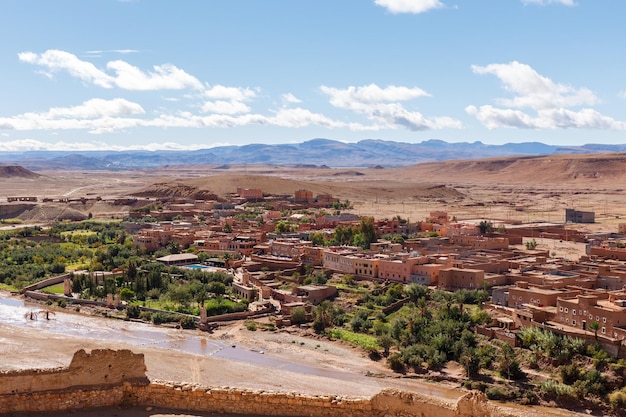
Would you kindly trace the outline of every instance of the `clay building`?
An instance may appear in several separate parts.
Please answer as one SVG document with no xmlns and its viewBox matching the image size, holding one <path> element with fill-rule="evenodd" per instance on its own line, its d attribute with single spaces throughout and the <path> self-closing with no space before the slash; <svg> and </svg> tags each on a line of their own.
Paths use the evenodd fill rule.
<svg viewBox="0 0 626 417">
<path fill-rule="evenodd" d="M 485 276 L 485 271 L 477 269 L 473 269 L 452 267 L 439 270 L 438 286 L 447 290 L 470 289 L 482 289 Z"/>
<path fill-rule="evenodd" d="M 587 211 L 581 211 L 569 208 L 565 210 L 565 223 L 595 223 L 595 212 Z"/>
<path fill-rule="evenodd" d="M 572 298 L 559 298 L 557 302 L 557 311 L 555 321 L 564 325 L 578 328 L 582 330 L 592 331 L 589 327 L 590 323 L 595 322 L 599 323 L 598 334 L 607 337 L 615 338 L 624 337 L 626 324 L 626 294 L 623 292 L 612 294 L 606 293 L 602 293 L 578 295 Z"/>
</svg>

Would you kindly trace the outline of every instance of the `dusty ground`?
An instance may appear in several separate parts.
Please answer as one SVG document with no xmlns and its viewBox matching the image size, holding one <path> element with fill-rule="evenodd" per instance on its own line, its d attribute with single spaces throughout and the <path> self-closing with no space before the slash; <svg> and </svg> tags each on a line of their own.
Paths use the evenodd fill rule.
<svg viewBox="0 0 626 417">
<path fill-rule="evenodd" d="M 401 168 L 361 168 L 339 169 L 301 168 L 255 165 L 235 166 L 222 170 L 212 166 L 168 167 L 163 169 L 112 172 L 68 171 L 39 172 L 40 178 L 0 178 L 0 188 L 5 196 L 20 195 L 34 195 L 40 198 L 85 197 L 119 198 L 142 192 L 158 192 L 179 187 L 182 196 L 198 191 L 210 192 L 220 196 L 235 192 L 237 187 L 262 189 L 266 193 L 291 195 L 298 189 L 310 189 L 314 194 L 328 193 L 342 200 L 350 200 L 355 214 L 389 218 L 399 215 L 412 221 L 423 220 L 431 211 L 443 210 L 460 220 L 489 219 L 497 223 L 516 222 L 563 222 L 565 207 L 596 212 L 596 224 L 589 227 L 590 231 L 615 231 L 626 216 L 626 156 L 618 154 L 606 156 L 583 156 L 560 155 L 541 158 L 495 159 L 475 161 L 454 161 Z M 75 209 L 102 218 L 117 216 L 129 207 L 89 202 L 85 205 L 71 205 Z"/>
</svg>

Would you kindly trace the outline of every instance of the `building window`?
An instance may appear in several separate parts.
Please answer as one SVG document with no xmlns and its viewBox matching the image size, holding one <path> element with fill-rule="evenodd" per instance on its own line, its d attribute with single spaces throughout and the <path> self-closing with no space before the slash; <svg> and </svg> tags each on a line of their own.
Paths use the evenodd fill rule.
<svg viewBox="0 0 626 417">
<path fill-rule="evenodd" d="M 606 333 L 606 327 L 602 327 L 602 332 L 601 330 L 602 334 L 604 334 Z"/>
<path fill-rule="evenodd" d="M 563 308 L 562 305 L 559 309 L 560 312 L 563 312 Z"/>
<path fill-rule="evenodd" d="M 596 316 L 595 320 L 598 321 L 599 321 L 599 316 Z"/>
<path fill-rule="evenodd" d="M 589 319 L 592 320 L 593 318 L 592 314 L 589 314 Z"/>
<path fill-rule="evenodd" d="M 607 319 L 606 321 L 606 317 L 603 317 L 602 321 L 603 319 L 603 323 L 606 323 Z"/>
<path fill-rule="evenodd" d="M 577 310 L 573 309 L 572 314 L 575 315 L 576 315 L 576 311 Z"/>
<path fill-rule="evenodd" d="M 568 313 L 568 309 L 567 306 L 564 310 L 565 313 Z"/>
<path fill-rule="evenodd" d="M 572 326 L 576 326 L 576 320 L 572 320 Z"/>
</svg>

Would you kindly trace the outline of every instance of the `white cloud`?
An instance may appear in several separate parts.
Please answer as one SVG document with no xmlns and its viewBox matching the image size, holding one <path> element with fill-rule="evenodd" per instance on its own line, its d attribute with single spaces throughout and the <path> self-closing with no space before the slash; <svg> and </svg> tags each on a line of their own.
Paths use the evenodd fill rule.
<svg viewBox="0 0 626 417">
<path fill-rule="evenodd" d="M 466 112 L 475 117 L 489 129 L 505 127 L 541 129 L 575 128 L 592 129 L 614 129 L 621 130 L 626 128 L 626 123 L 614 119 L 603 115 L 591 108 L 585 108 L 574 110 L 570 108 L 597 104 L 599 100 L 593 92 L 586 88 L 574 88 L 567 85 L 555 83 L 550 79 L 539 74 L 529 66 L 515 61 L 507 64 L 492 64 L 485 66 L 472 66 L 473 72 L 477 74 L 491 74 L 496 76 L 502 81 L 504 90 L 514 94 L 512 98 L 506 98 L 496 99 L 496 103 L 505 108 L 500 108 L 489 105 L 478 106 L 471 105 L 466 107 Z M 530 114 L 525 111 L 534 111 L 535 115 Z"/>
<path fill-rule="evenodd" d="M 523 5 L 535 4 L 539 5 L 544 6 L 552 4 L 561 4 L 567 6 L 574 6 L 577 4 L 572 0 L 522 0 Z"/>
<path fill-rule="evenodd" d="M 136 67 L 120 60 L 108 62 L 106 67 L 116 73 L 115 84 L 120 88 L 128 90 L 159 90 L 164 89 L 179 90 L 188 88 L 197 89 L 203 89 L 202 84 L 197 79 L 171 64 L 158 65 L 153 67 L 155 72 L 145 73 Z"/>
<path fill-rule="evenodd" d="M 201 110 L 206 113 L 230 114 L 249 113 L 251 108 L 244 103 L 256 98 L 256 92 L 250 88 L 230 87 L 219 85 L 215 85 L 205 90 L 202 95 L 209 98 L 215 99 L 215 101 L 207 101 L 202 105 Z"/>
<path fill-rule="evenodd" d="M 87 51 L 84 53 L 89 54 L 97 54 L 99 55 L 105 53 L 111 53 L 128 54 L 141 52 L 139 50 L 131 49 L 113 49 L 111 50 L 93 50 Z"/>
<path fill-rule="evenodd" d="M 111 88 L 115 85 L 112 77 L 100 70 L 93 64 L 81 60 L 74 55 L 63 51 L 55 50 L 49 50 L 41 54 L 29 52 L 18 53 L 18 57 L 20 61 L 41 66 L 46 68 L 50 71 L 47 74 L 62 70 L 68 71 L 70 75 L 80 79 L 85 82 L 91 83 L 104 88 Z"/>
<path fill-rule="evenodd" d="M 477 74 L 489 74 L 496 75 L 503 83 L 504 89 L 518 95 L 510 99 L 499 99 L 499 103 L 507 107 L 540 109 L 545 108 L 578 106 L 579 105 L 593 105 L 599 101 L 592 91 L 586 88 L 576 89 L 567 85 L 554 83 L 551 79 L 542 76 L 528 65 L 514 61 L 507 64 L 491 64 L 483 67 L 474 65 L 472 67 L 473 72 Z"/>
<path fill-rule="evenodd" d="M 417 98 L 431 96 L 426 92 L 418 87 L 411 88 L 399 86 L 392 86 L 381 88 L 375 84 L 359 87 L 351 86 L 346 89 L 340 89 L 324 86 L 320 87 L 323 92 L 330 96 L 330 102 L 333 106 L 366 115 L 368 119 L 374 122 L 378 129 L 404 127 L 413 131 L 431 129 L 454 128 L 462 128 L 461 122 L 448 117 L 425 118 L 420 112 L 406 110 L 402 105 L 394 102 L 412 100 Z"/>
<path fill-rule="evenodd" d="M 95 99 L 89 100 L 78 106 L 68 107 L 55 107 L 46 112 L 40 113 L 31 112 L 7 118 L 0 118 L 0 128 L 16 130 L 75 129 L 94 129 L 98 133 L 103 131 L 118 130 L 123 128 L 115 122 L 123 120 L 125 116 L 130 116 L 144 114 L 144 110 L 140 105 L 121 98 L 111 100 Z"/>
<path fill-rule="evenodd" d="M 84 82 L 89 83 L 105 88 L 111 88 L 116 87 L 129 90 L 149 90 L 172 89 L 178 90 L 187 88 L 196 89 L 202 89 L 203 85 L 197 79 L 171 64 L 158 65 L 153 67 L 153 72 L 143 72 L 138 68 L 120 60 L 107 62 L 106 68 L 116 74 L 112 76 L 89 62 L 82 60 L 70 53 L 58 50 L 48 50 L 41 54 L 30 52 L 24 52 L 17 54 L 20 61 L 44 67 L 46 75 L 51 76 L 56 72 L 64 70 L 74 77 L 78 78 Z"/>
<path fill-rule="evenodd" d="M 242 102 L 236 101 L 232 101 L 218 100 L 212 102 L 210 101 L 206 102 L 202 105 L 201 110 L 206 113 L 231 114 L 247 113 L 250 112 L 250 108 Z"/>
<path fill-rule="evenodd" d="M 31 139 L 23 139 L 19 140 L 0 142 L 0 151 L 11 152 L 19 152 L 33 150 L 66 151 L 95 151 L 106 150 L 117 151 L 140 150 L 148 151 L 165 150 L 195 150 L 230 145 L 227 143 L 197 144 L 182 145 L 170 142 L 156 143 L 152 143 L 141 145 L 127 145 L 129 146 L 113 145 L 98 141 L 90 142 L 68 142 L 60 141 L 52 143 Z"/>
<path fill-rule="evenodd" d="M 427 92 L 417 87 L 411 88 L 406 87 L 390 86 L 383 89 L 374 84 L 359 87 L 351 86 L 343 90 L 325 86 L 320 87 L 322 91 L 331 97 L 330 103 L 336 107 L 356 110 L 376 103 L 388 101 L 406 101 L 421 97 L 430 96 Z"/>
<path fill-rule="evenodd" d="M 306 109 L 298 108 L 289 109 L 285 108 L 277 111 L 276 115 L 268 121 L 275 125 L 284 127 L 297 128 L 305 127 L 313 124 L 328 128 L 339 128 L 346 127 L 346 124 L 341 122 L 335 121 L 321 114 L 314 113 Z"/>
<path fill-rule="evenodd" d="M 281 98 L 284 104 L 298 104 L 302 102 L 301 100 L 296 97 L 291 93 L 286 93 L 281 96 Z"/>
<path fill-rule="evenodd" d="M 203 91 L 203 95 L 209 98 L 214 99 L 222 99 L 240 101 L 246 101 L 256 97 L 256 92 L 250 88 L 228 87 L 220 85 L 215 85 Z"/>
<path fill-rule="evenodd" d="M 497 108 L 487 105 L 478 107 L 473 106 L 469 106 L 465 109 L 469 114 L 474 116 L 485 125 L 488 129 L 492 129 L 508 127 L 517 128 L 540 129 L 576 128 L 591 129 L 607 129 L 622 130 L 626 129 L 626 123 L 614 119 L 603 115 L 592 109 L 583 109 L 579 111 L 574 111 L 562 108 L 548 109 L 539 110 L 536 117 L 534 117 L 519 110 Z"/>
<path fill-rule="evenodd" d="M 375 0 L 376 5 L 384 7 L 390 12 L 395 14 L 402 13 L 406 13 L 417 14 L 426 12 L 435 9 L 444 7 L 444 4 L 439 0 Z"/>
<path fill-rule="evenodd" d="M 188 112 L 179 112 L 175 114 L 162 114 L 152 118 L 146 118 L 144 109 L 139 105 L 123 99 L 106 100 L 92 99 L 79 106 L 53 108 L 46 112 L 38 113 L 26 113 L 12 117 L 0 118 L 0 129 L 20 130 L 85 130 L 93 134 L 99 134 L 139 127 L 174 128 L 229 128 L 253 124 L 268 125 L 295 128 L 316 125 L 328 128 L 349 128 L 363 131 L 369 128 L 356 124 L 348 124 L 336 121 L 323 115 L 299 108 L 293 109 L 280 109 L 271 117 L 259 114 L 241 114 L 243 109 L 236 108 L 240 102 L 220 101 L 205 103 L 205 111 L 215 111 L 217 114 L 199 115 Z"/>
</svg>

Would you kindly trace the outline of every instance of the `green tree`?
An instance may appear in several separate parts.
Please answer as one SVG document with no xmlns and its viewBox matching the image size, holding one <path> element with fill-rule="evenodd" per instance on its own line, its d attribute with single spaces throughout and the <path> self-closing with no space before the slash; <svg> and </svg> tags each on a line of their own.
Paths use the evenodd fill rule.
<svg viewBox="0 0 626 417">
<path fill-rule="evenodd" d="M 134 299 L 136 295 L 134 291 L 129 288 L 122 288 L 120 291 L 120 296 L 121 300 L 126 301 L 130 301 Z"/>
<path fill-rule="evenodd" d="M 467 349 L 460 358 L 460 362 L 463 366 L 466 372 L 466 378 L 472 379 L 478 376 L 480 368 L 480 358 L 476 354 L 475 349 Z"/>
<path fill-rule="evenodd" d="M 535 239 L 530 240 L 532 241 L 527 241 L 525 244 L 526 249 L 531 250 L 532 250 L 536 249 L 537 245 L 537 243 Z"/>
<path fill-rule="evenodd" d="M 301 324 L 306 322 L 306 310 L 302 307 L 297 307 L 292 310 L 291 315 L 291 323 L 294 324 Z"/>
<path fill-rule="evenodd" d="M 501 348 L 500 359 L 498 365 L 498 371 L 502 377 L 509 379 L 516 379 L 520 378 L 523 374 L 520 367 L 520 364 L 516 356 L 515 351 L 511 346 L 507 344 L 503 344 Z"/>
<path fill-rule="evenodd" d="M 325 246 L 326 242 L 323 234 L 319 232 L 314 232 L 316 233 L 311 233 L 309 236 L 309 240 L 312 242 L 314 246 Z"/>
<path fill-rule="evenodd" d="M 593 321 L 588 324 L 589 329 L 593 331 L 594 332 L 594 336 L 597 341 L 598 338 L 598 332 L 600 328 L 600 323 L 597 321 Z"/>
<path fill-rule="evenodd" d="M 363 237 L 365 241 L 365 248 L 369 248 L 371 243 L 373 243 L 377 241 L 376 230 L 374 224 L 374 218 L 370 217 L 362 217 L 360 223 L 359 232 Z"/>
<path fill-rule="evenodd" d="M 287 230 L 287 222 L 283 221 L 280 221 L 276 223 L 274 231 L 277 233 L 285 233 Z"/>
<path fill-rule="evenodd" d="M 491 232 L 493 228 L 492 223 L 486 220 L 484 220 L 480 222 L 478 226 L 481 234 L 491 233 L 489 232 Z"/>
<path fill-rule="evenodd" d="M 369 247 L 369 245 L 364 236 L 360 233 L 354 235 L 352 245 L 357 247 L 361 247 L 365 249 Z"/>
<path fill-rule="evenodd" d="M 332 325 L 342 325 L 344 312 L 341 310 L 335 307 L 331 301 L 325 300 L 313 309 L 313 316 L 314 320 L 313 324 L 314 330 L 318 333 L 324 332 L 326 328 Z"/>
<path fill-rule="evenodd" d="M 383 347 L 383 354 L 388 357 L 390 349 L 394 344 L 394 339 L 386 333 L 381 334 L 377 339 L 377 343 L 382 349 Z"/>
<path fill-rule="evenodd" d="M 421 298 L 425 298 L 429 290 L 427 286 L 415 283 L 411 283 L 404 288 L 404 292 L 405 296 L 409 298 L 413 303 L 417 302 Z"/>
</svg>

